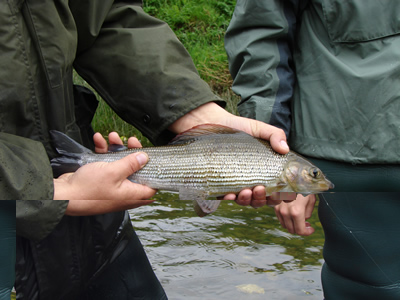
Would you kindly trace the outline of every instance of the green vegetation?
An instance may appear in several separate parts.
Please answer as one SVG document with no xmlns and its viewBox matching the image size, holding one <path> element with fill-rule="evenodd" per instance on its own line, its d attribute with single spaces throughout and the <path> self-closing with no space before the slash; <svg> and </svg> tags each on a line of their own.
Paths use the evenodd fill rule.
<svg viewBox="0 0 400 300">
<path fill-rule="evenodd" d="M 144 0 L 144 10 L 156 17 L 167 22 L 191 55 L 200 74 L 210 85 L 213 89 L 219 92 L 225 92 L 231 83 L 226 56 L 224 48 L 224 34 L 232 16 L 236 1 L 230 0 L 219 1 L 213 0 Z"/>
<path fill-rule="evenodd" d="M 167 22 L 174 32 L 184 45 L 192 57 L 201 77 L 209 84 L 213 91 L 228 101 L 227 109 L 231 112 L 236 113 L 236 104 L 239 98 L 231 92 L 231 78 L 228 69 L 228 64 L 224 48 L 224 34 L 232 16 L 236 1 L 232 0 L 200 0 L 196 1 L 190 0 L 144 0 L 143 9 L 151 15 Z M 134 135 L 138 137 L 144 145 L 149 145 L 147 139 L 142 136 L 141 133 L 128 124 L 123 121 L 100 99 L 100 104 L 98 108 L 92 124 L 95 130 L 107 135 L 111 131 L 116 131 L 126 137 Z M 74 79 L 76 83 L 88 86 L 76 73 Z"/>
</svg>

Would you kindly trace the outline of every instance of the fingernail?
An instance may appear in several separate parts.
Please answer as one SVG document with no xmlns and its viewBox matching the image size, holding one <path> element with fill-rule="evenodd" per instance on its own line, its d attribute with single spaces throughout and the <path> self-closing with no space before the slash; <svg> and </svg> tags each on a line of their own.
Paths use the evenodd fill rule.
<svg viewBox="0 0 400 300">
<path fill-rule="evenodd" d="M 285 140 L 281 140 L 280 143 L 282 147 L 282 148 L 289 149 L 289 147 L 286 141 Z"/>
<path fill-rule="evenodd" d="M 142 153 L 138 153 L 138 155 L 136 157 L 137 160 L 141 167 L 142 167 L 147 163 L 148 159 L 148 158 L 147 154 L 140 152 Z"/>
</svg>

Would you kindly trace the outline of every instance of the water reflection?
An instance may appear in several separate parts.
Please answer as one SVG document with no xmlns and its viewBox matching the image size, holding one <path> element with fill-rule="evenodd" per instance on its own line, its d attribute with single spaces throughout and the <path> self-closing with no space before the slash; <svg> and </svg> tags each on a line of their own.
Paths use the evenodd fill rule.
<svg viewBox="0 0 400 300">
<path fill-rule="evenodd" d="M 157 195 L 159 200 L 149 206 L 145 206 L 131 211 L 132 222 L 146 250 L 157 275 L 171 300 L 178 299 L 322 299 L 320 284 L 320 271 L 322 260 L 323 232 L 315 211 L 310 221 L 317 231 L 310 237 L 295 236 L 281 230 L 279 223 L 272 209 L 265 207 L 256 210 L 248 207 L 242 207 L 227 201 L 222 203 L 217 212 L 204 218 L 200 218 L 195 215 L 190 201 L 176 200 L 176 195 L 164 194 Z"/>
</svg>

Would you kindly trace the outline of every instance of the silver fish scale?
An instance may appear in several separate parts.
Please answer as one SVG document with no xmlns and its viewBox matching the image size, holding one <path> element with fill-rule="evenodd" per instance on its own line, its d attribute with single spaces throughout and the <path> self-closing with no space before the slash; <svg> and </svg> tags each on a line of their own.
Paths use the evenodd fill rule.
<svg viewBox="0 0 400 300">
<path fill-rule="evenodd" d="M 204 150 L 198 147 L 189 147 L 194 144 L 179 146 L 169 146 L 154 148 L 148 148 L 144 151 L 149 155 L 149 162 L 145 167 L 131 176 L 130 180 L 158 189 L 173 191 L 178 191 L 183 187 L 196 190 L 203 189 L 207 184 L 207 162 Z"/>
<path fill-rule="evenodd" d="M 256 139 L 246 134 L 216 134 L 197 138 L 187 144 L 133 149 L 107 154 L 85 154 L 82 158 L 81 164 L 99 161 L 112 162 L 134 152 L 146 152 L 149 156 L 149 161 L 145 167 L 128 178 L 133 181 L 157 189 L 179 192 L 181 188 L 203 191 L 212 196 L 224 195 L 230 192 L 236 193 L 246 187 L 253 187 L 259 185 L 273 185 L 275 180 L 281 176 L 284 166 L 287 161 L 287 155 L 281 155 L 273 151 L 270 145 L 265 141 Z"/>
<path fill-rule="evenodd" d="M 208 185 L 210 195 L 223 195 L 232 192 L 237 193 L 245 187 L 253 187 L 259 185 L 269 186 L 273 185 L 275 180 L 281 176 L 285 164 L 287 160 L 287 156 L 278 154 L 271 149 L 270 145 L 247 135 L 237 135 L 233 142 L 231 137 L 227 135 L 225 137 L 221 137 L 219 142 L 216 145 L 216 150 L 210 156 L 210 166 L 211 174 L 209 174 Z"/>
</svg>

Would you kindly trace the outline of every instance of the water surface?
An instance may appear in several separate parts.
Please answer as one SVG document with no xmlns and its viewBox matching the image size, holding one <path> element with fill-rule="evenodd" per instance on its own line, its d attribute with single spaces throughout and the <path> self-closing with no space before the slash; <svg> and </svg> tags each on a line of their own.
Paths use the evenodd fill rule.
<svg viewBox="0 0 400 300">
<path fill-rule="evenodd" d="M 255 209 L 248 207 L 241 207 L 230 201 L 224 201 L 215 213 L 204 218 L 197 217 L 194 212 L 191 201 L 176 200 L 176 196 L 164 193 L 157 196 L 157 201 L 150 205 L 141 207 L 130 211 L 133 225 L 143 244 L 155 271 L 166 291 L 169 299 L 250 299 L 323 299 L 320 281 L 320 271 L 322 263 L 323 231 L 317 217 L 316 208 L 310 222 L 317 231 L 311 236 L 305 237 L 291 235 L 281 228 L 272 208 L 266 207 Z"/>
</svg>

